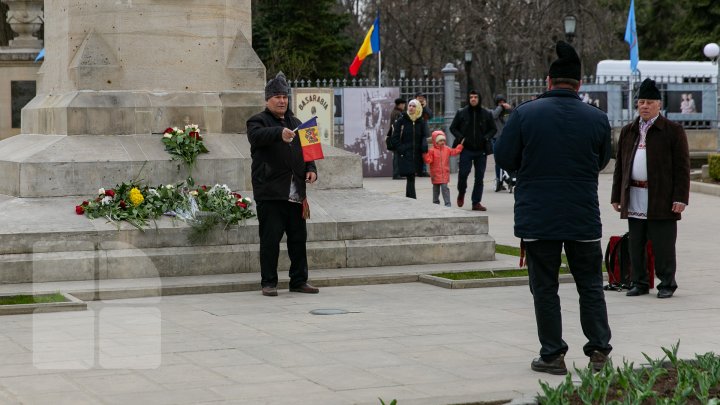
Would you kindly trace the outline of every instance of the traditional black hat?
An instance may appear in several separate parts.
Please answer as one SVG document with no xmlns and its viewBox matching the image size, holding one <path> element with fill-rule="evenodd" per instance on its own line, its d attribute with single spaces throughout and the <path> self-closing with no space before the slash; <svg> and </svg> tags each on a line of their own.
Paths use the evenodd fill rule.
<svg viewBox="0 0 720 405">
<path fill-rule="evenodd" d="M 274 79 L 268 81 L 265 87 L 265 100 L 267 100 L 274 96 L 279 95 L 288 95 L 290 91 L 290 88 L 284 75 L 282 72 L 279 72 Z"/>
<path fill-rule="evenodd" d="M 559 58 L 551 64 L 549 71 L 549 78 L 566 78 L 570 79 L 581 80 L 581 63 L 578 55 L 573 47 L 564 41 L 558 41 L 556 44 L 556 52 Z"/>
<path fill-rule="evenodd" d="M 661 100 L 661 96 L 660 92 L 656 86 L 656 82 L 652 79 L 646 78 L 642 83 L 639 90 L 638 99 L 655 100 Z"/>
</svg>

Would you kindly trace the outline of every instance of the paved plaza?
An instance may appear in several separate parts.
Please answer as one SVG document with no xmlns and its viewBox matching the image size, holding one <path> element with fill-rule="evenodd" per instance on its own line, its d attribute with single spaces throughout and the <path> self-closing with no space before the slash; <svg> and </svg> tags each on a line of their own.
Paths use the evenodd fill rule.
<svg viewBox="0 0 720 405">
<path fill-rule="evenodd" d="M 85 312 L 8 316 L 0 318 L 0 404 L 377 404 L 398 398 L 398 405 L 453 404 L 503 399 L 528 400 L 539 390 L 539 378 L 557 385 L 564 377 L 532 372 L 528 366 L 539 350 L 531 297 L 527 286 L 449 290 L 421 283 L 395 284 L 323 288 L 319 295 L 305 295 L 281 291 L 278 298 L 263 297 L 257 292 L 177 296 L 91 302 Z M 662 349 L 680 341 L 680 357 L 720 350 L 720 278 L 718 272 L 720 217 L 720 198 L 693 192 L 678 233 L 678 291 L 671 300 L 658 300 L 653 294 L 632 298 L 616 292 L 605 293 L 612 329 L 613 361 L 645 362 L 642 353 L 660 358 Z M 488 164 L 483 205 L 488 207 L 491 234 L 498 244 L 519 245 L 512 231 L 512 194 L 493 192 L 491 168 Z M 574 284 L 561 284 L 560 291 L 563 306 L 564 336 L 570 347 L 568 365 L 586 366 Z M 603 246 L 610 235 L 624 233 L 626 225 L 612 210 L 609 201 L 611 175 L 603 173 L 599 184 L 604 231 Z M 404 181 L 365 179 L 366 189 L 404 196 Z M 418 198 L 431 202 L 431 190 L 429 178 L 418 178 Z M 349 313 L 323 316 L 309 313 L 317 309 L 342 309 Z M 453 177 L 452 198 L 457 196 Z"/>
</svg>

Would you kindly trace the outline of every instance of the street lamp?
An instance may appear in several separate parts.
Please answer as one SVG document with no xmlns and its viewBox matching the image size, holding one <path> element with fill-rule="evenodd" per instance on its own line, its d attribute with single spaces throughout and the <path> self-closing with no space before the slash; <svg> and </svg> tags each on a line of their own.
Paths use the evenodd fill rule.
<svg viewBox="0 0 720 405">
<path fill-rule="evenodd" d="M 720 62 L 719 58 L 720 52 L 720 46 L 716 43 L 708 43 L 703 50 L 704 55 L 712 61 L 718 68 L 718 74 L 715 79 L 717 84 L 717 103 L 718 115 L 720 115 Z M 715 119 L 718 119 L 718 124 L 720 127 L 720 116 Z M 720 142 L 718 147 L 720 150 Z M 719 142 L 720 140 L 720 133 L 719 135 Z"/>
<path fill-rule="evenodd" d="M 422 69 L 423 75 L 425 79 L 427 79 L 429 75 L 429 68 L 427 66 L 423 66 Z"/>
<path fill-rule="evenodd" d="M 405 79 L 406 75 L 406 73 L 405 69 L 400 69 L 399 74 L 401 80 Z"/>
<path fill-rule="evenodd" d="M 576 27 L 576 19 L 573 15 L 569 15 L 564 18 L 563 24 L 564 22 L 564 30 L 566 39 L 568 43 L 572 43 L 572 41 L 575 35 Z"/>
<path fill-rule="evenodd" d="M 473 55 L 471 50 L 466 50 L 464 54 L 465 67 L 466 77 L 466 88 L 468 95 L 473 88 L 472 84 L 471 67 L 472 63 Z"/>
</svg>

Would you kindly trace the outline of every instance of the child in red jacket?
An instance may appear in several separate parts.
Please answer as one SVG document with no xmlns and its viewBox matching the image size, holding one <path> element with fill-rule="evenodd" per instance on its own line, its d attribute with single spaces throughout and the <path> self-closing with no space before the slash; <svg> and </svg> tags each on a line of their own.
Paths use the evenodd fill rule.
<svg viewBox="0 0 720 405">
<path fill-rule="evenodd" d="M 460 154 L 463 149 L 462 143 L 455 148 L 451 148 L 446 145 L 446 137 L 444 132 L 439 130 L 432 133 L 432 141 L 433 147 L 429 149 L 427 153 L 423 154 L 423 158 L 430 168 L 430 175 L 433 186 L 433 203 L 439 204 L 439 195 L 442 190 L 442 196 L 446 207 L 451 207 L 450 192 L 448 186 L 450 175 L 450 156 L 454 156 Z"/>
</svg>

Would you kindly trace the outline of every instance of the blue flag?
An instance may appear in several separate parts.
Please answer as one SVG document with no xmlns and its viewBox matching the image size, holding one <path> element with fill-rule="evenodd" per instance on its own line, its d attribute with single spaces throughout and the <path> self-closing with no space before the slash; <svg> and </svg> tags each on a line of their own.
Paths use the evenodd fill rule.
<svg viewBox="0 0 720 405">
<path fill-rule="evenodd" d="M 42 59 L 44 59 L 45 53 L 45 48 L 43 48 L 36 57 L 35 62 L 37 62 Z"/>
<path fill-rule="evenodd" d="M 639 60 L 639 53 L 637 32 L 635 15 L 634 8 L 634 0 L 631 0 L 630 8 L 629 12 L 624 39 L 630 46 L 630 64 L 631 72 L 634 73 L 637 71 L 637 67 Z"/>
</svg>

